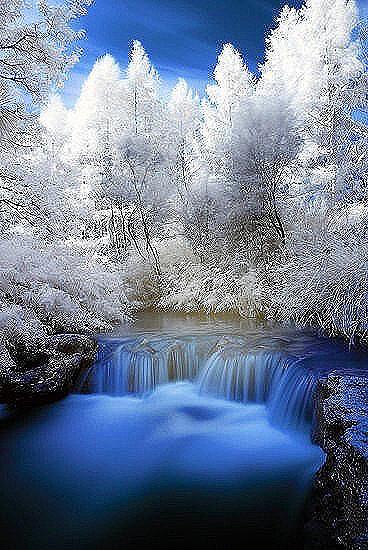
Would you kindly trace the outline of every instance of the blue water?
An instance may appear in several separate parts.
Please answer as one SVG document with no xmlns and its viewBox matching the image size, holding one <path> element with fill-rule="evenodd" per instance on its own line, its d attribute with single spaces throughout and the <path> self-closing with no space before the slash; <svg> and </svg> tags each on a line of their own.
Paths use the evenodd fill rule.
<svg viewBox="0 0 368 550">
<path fill-rule="evenodd" d="M 237 548 L 241 536 L 244 548 L 302 548 L 302 512 L 312 477 L 324 459 L 322 451 L 310 442 L 310 420 L 303 399 L 312 389 L 311 375 L 319 370 L 332 370 L 338 356 L 350 368 L 364 368 L 364 355 L 349 354 L 342 343 L 334 343 L 294 329 L 272 329 L 231 320 L 211 321 L 163 316 L 141 318 L 136 325 L 103 340 L 99 360 L 76 387 L 76 393 L 59 402 L 29 411 L 3 411 L 0 440 L 1 460 L 0 472 L 2 548 L 20 548 L 30 550 L 56 549 L 165 548 L 184 543 L 194 547 Z M 132 382 L 132 352 L 134 356 L 133 367 L 142 371 Z M 152 381 L 152 371 L 162 368 L 162 376 Z M 248 357 L 249 370 L 241 367 L 242 356 Z M 212 360 L 223 353 L 227 353 L 225 362 Z M 232 350 L 237 358 L 234 364 L 229 360 Z M 211 371 L 211 384 L 205 381 Z M 241 397 L 233 388 L 241 388 Z"/>
</svg>

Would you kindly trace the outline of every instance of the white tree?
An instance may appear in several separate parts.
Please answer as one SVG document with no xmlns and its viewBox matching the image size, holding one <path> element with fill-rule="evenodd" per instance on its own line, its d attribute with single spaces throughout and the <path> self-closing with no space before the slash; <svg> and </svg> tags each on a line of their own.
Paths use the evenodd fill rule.
<svg viewBox="0 0 368 550">
<path fill-rule="evenodd" d="M 41 110 L 40 117 L 40 124 L 46 129 L 48 136 L 51 140 L 53 145 L 58 148 L 63 146 L 70 131 L 70 112 L 65 106 L 59 95 L 52 94 L 46 106 Z"/>
<path fill-rule="evenodd" d="M 122 86 L 123 92 L 124 128 L 119 141 L 120 173 L 128 203 L 124 209 L 124 224 L 136 248 L 142 255 L 146 254 L 153 262 L 156 272 L 160 274 L 159 258 L 153 241 L 155 234 L 159 234 L 165 219 L 165 211 L 164 206 L 167 201 L 167 186 L 169 179 L 169 147 L 168 122 L 158 91 L 159 78 L 140 42 L 134 41 L 130 60 Z M 139 244 L 143 240 L 143 249 Z"/>
<path fill-rule="evenodd" d="M 196 170 L 195 153 L 196 148 L 196 133 L 199 123 L 199 98 L 188 87 L 187 83 L 184 79 L 180 79 L 170 94 L 168 105 L 168 111 L 170 122 L 171 137 L 171 142 L 170 146 L 173 159 L 173 171 L 174 179 L 180 195 L 183 199 L 191 186 L 192 180 Z"/>
<path fill-rule="evenodd" d="M 349 142 L 351 133 L 366 133 L 354 114 L 357 108 L 363 106 L 366 101 L 366 81 L 356 42 L 352 38 L 352 32 L 356 26 L 358 13 L 354 0 L 309 0 L 299 11 L 285 7 L 278 20 L 278 25 L 267 40 L 266 61 L 263 67 L 259 88 L 265 96 L 277 94 L 290 104 L 304 130 L 304 145 L 300 159 L 310 174 L 304 184 L 312 185 L 312 194 L 319 193 L 334 201 L 338 196 L 346 166 L 341 170 L 349 156 L 348 152 L 353 149 L 353 144 Z"/>
<path fill-rule="evenodd" d="M 124 107 L 123 100 L 123 94 L 120 68 L 112 56 L 107 54 L 96 61 L 82 88 L 80 95 L 71 116 L 71 130 L 70 153 L 82 162 L 98 163 L 104 155 L 106 146 L 114 147 L 123 129 L 123 121 L 126 115 L 122 111 Z"/>
<path fill-rule="evenodd" d="M 286 235 L 281 213 L 288 197 L 288 191 L 289 171 L 293 169 L 300 150 L 301 141 L 298 127 L 294 114 L 290 108 L 282 99 L 275 97 L 265 97 L 261 94 L 255 94 L 252 98 L 248 98 L 238 109 L 233 129 L 234 169 L 232 173 L 232 181 L 228 188 L 234 200 L 233 213 L 239 211 L 242 216 L 253 218 L 256 224 L 260 223 L 263 231 L 267 232 L 270 228 L 274 230 L 280 242 L 285 244 Z"/>
<path fill-rule="evenodd" d="M 37 106 L 46 100 L 51 89 L 62 84 L 68 70 L 79 58 L 81 50 L 74 47 L 75 41 L 83 36 L 83 32 L 73 30 L 70 24 L 75 18 L 86 13 L 86 7 L 92 2 L 88 0 L 74 0 L 52 7 L 47 1 L 29 2 L 22 0 L 0 0 L 0 7 L 0 211 L 9 219 L 13 215 L 18 220 L 30 220 L 38 211 L 27 203 L 28 186 L 23 185 L 24 172 L 29 156 L 24 152 L 38 142 L 40 130 L 37 117 Z M 42 185 L 33 172 L 34 184 L 37 188 Z"/>
<path fill-rule="evenodd" d="M 161 108 L 158 94 L 159 78 L 157 73 L 151 64 L 149 59 L 142 45 L 139 41 L 135 40 L 130 55 L 130 61 L 126 71 L 126 77 L 124 81 L 124 92 L 126 104 L 125 104 L 127 119 L 133 127 L 133 134 L 138 135 L 147 134 L 154 129 L 153 127 L 157 111 Z"/>
<path fill-rule="evenodd" d="M 234 122 L 240 103 L 253 95 L 255 88 L 255 79 L 248 69 L 239 52 L 230 44 L 225 44 L 219 56 L 214 72 L 215 83 L 208 85 L 206 89 L 208 99 L 202 100 L 202 121 L 200 128 L 199 151 L 195 150 L 196 173 L 194 189 L 189 197 L 184 214 L 184 225 L 186 234 L 203 260 L 210 249 L 219 248 L 224 244 L 224 233 L 221 228 L 225 207 L 225 188 L 231 182 L 234 169 L 234 152 L 232 143 Z"/>
<path fill-rule="evenodd" d="M 75 18 L 86 13 L 86 8 L 93 0 L 73 0 L 57 6 L 51 6 L 46 0 L 27 2 L 23 0 L 1 0 L 0 5 L 0 139 L 2 144 L 23 144 L 27 125 L 31 121 L 28 98 L 36 105 L 47 98 L 50 88 L 62 84 L 67 72 L 79 58 L 81 49 L 73 49 L 74 42 L 83 36 L 83 32 L 73 30 L 70 24 Z"/>
<path fill-rule="evenodd" d="M 211 153 L 224 156 L 228 155 L 229 151 L 229 143 L 231 139 L 234 113 L 243 98 L 251 96 L 254 90 L 255 79 L 248 69 L 239 52 L 230 44 L 225 44 L 218 58 L 218 61 L 214 71 L 214 77 L 215 83 L 207 86 L 206 91 L 208 99 L 202 102 L 203 115 L 204 121 L 202 127 L 202 134 L 205 148 Z"/>
<path fill-rule="evenodd" d="M 125 129 L 126 121 L 124 98 L 120 68 L 112 56 L 106 55 L 97 60 L 91 72 L 82 87 L 80 96 L 70 117 L 71 125 L 71 133 L 70 138 L 65 148 L 65 154 L 72 164 L 81 165 L 81 194 L 89 192 L 90 200 L 90 219 L 88 224 L 90 237 L 98 236 L 103 238 L 107 235 L 109 239 L 109 245 L 116 254 L 121 255 L 121 227 L 116 210 L 122 194 L 120 175 L 118 164 L 118 144 Z"/>
<path fill-rule="evenodd" d="M 153 241 L 153 236 L 163 224 L 164 211 L 159 212 L 163 207 L 166 184 L 169 179 L 169 167 L 170 135 L 167 117 L 158 93 L 158 77 L 140 43 L 134 41 L 130 61 L 123 78 L 118 64 L 109 54 L 97 61 L 86 81 L 71 117 L 71 138 L 66 149 L 71 160 L 82 164 L 82 187 L 90 189 L 90 197 L 94 199 L 89 230 L 91 238 L 96 234 L 108 238 L 110 252 L 121 261 L 132 246 L 143 256 L 148 256 L 153 262 L 158 273 L 159 269 L 158 257 Z"/>
</svg>

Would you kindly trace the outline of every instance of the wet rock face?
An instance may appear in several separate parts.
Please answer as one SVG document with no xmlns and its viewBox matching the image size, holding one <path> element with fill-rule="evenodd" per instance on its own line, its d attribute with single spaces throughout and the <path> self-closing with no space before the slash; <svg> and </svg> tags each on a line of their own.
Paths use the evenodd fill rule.
<svg viewBox="0 0 368 550">
<path fill-rule="evenodd" d="M 334 373 L 319 381 L 317 396 L 317 414 L 314 440 L 326 452 L 326 461 L 316 475 L 307 516 L 305 549 L 337 549 L 362 550 L 368 549 L 368 376 Z"/>
<path fill-rule="evenodd" d="M 91 338 L 81 335 L 66 334 L 46 337 L 34 350 L 29 350 L 27 359 L 19 357 L 12 357 L 6 348 L 0 343 L 0 403 L 33 405 L 55 400 L 64 396 L 72 390 L 75 381 L 81 370 L 90 366 L 94 361 L 97 348 L 97 343 Z"/>
</svg>

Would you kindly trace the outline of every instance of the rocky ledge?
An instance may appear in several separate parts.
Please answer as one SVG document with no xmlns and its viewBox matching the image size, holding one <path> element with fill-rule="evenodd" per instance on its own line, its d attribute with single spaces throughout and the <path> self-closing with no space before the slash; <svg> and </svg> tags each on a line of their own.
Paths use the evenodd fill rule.
<svg viewBox="0 0 368 550">
<path fill-rule="evenodd" d="M 46 337 L 38 344 L 37 349 L 27 351 L 27 357 L 11 355 L 6 347 L 0 343 L 0 403 L 29 405 L 40 404 L 58 399 L 66 395 L 71 391 L 76 380 L 82 369 L 89 367 L 95 359 L 97 344 L 93 339 L 86 336 L 73 334 L 64 334 Z"/>
<path fill-rule="evenodd" d="M 307 514 L 305 549 L 331 549 L 368 550 L 368 376 L 334 372 L 326 378 L 319 381 L 316 399 L 317 406 L 316 425 L 314 435 L 315 442 L 320 445 L 326 454 L 325 462 L 316 475 Z"/>
</svg>

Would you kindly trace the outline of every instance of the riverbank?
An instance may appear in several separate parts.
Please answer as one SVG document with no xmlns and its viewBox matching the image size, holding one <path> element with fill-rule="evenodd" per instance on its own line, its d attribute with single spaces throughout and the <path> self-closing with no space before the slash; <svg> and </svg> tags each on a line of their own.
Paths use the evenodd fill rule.
<svg viewBox="0 0 368 550">
<path fill-rule="evenodd" d="M 316 401 L 317 413 L 314 440 L 326 453 L 326 460 L 315 476 L 306 526 L 306 549 L 323 549 L 330 548 L 356 550 L 364 550 L 368 548 L 368 376 L 337 372 L 319 380 Z"/>
<path fill-rule="evenodd" d="M 97 343 L 92 337 L 76 334 L 60 334 L 46 337 L 38 340 L 36 347 L 28 348 L 25 356 L 22 348 L 16 348 L 12 355 L 7 348 L 0 343 L 0 402 L 12 405 L 38 405 L 42 403 L 54 401 L 65 396 L 72 391 L 76 380 L 82 370 L 92 365 L 96 357 Z"/>
</svg>

